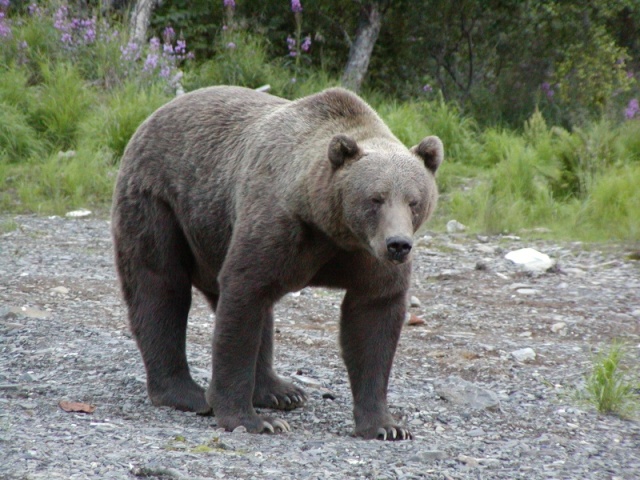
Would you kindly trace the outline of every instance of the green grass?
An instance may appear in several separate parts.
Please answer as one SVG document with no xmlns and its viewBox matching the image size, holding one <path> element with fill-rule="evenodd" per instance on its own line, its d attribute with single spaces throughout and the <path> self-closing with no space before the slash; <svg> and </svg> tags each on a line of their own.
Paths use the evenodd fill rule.
<svg viewBox="0 0 640 480">
<path fill-rule="evenodd" d="M 624 417 L 632 417 L 640 406 L 640 398 L 638 394 L 639 385 L 633 385 L 625 373 L 622 363 L 625 351 L 621 344 L 615 342 L 608 350 L 600 354 L 594 361 L 592 370 L 587 377 L 585 391 L 578 397 L 595 406 L 600 413 L 607 414 L 615 414 Z"/>
<path fill-rule="evenodd" d="M 438 135 L 445 144 L 445 161 L 438 173 L 440 204 L 432 228 L 440 228 L 453 217 L 478 233 L 521 233 L 541 226 L 551 230 L 551 237 L 599 241 L 640 242 L 640 120 L 614 123 L 605 119 L 570 130 L 547 124 L 538 110 L 518 129 L 480 128 L 476 121 L 439 97 L 431 100 L 395 101 L 374 90 L 362 94 L 377 110 L 400 140 L 412 147 L 427 135 Z M 3 43 L 0 58 L 0 210 L 57 214 L 78 207 L 108 208 L 118 163 L 131 136 L 146 117 L 174 95 L 159 81 L 141 73 L 144 57 L 136 64 L 122 64 L 120 46 L 128 43 L 125 35 L 98 35 L 98 41 L 74 51 L 62 47 L 52 19 L 46 15 L 13 19 L 13 37 Z M 232 84 L 255 88 L 269 83 L 273 94 L 294 99 L 340 83 L 325 72 L 281 58 L 272 59 L 267 42 L 260 35 L 237 28 L 221 33 L 216 40 L 217 54 L 213 59 L 184 67 L 183 85 L 187 91 L 214 84 Z M 122 32 L 128 30 L 125 24 L 112 26 Z M 28 48 L 19 47 L 26 40 Z"/>
</svg>

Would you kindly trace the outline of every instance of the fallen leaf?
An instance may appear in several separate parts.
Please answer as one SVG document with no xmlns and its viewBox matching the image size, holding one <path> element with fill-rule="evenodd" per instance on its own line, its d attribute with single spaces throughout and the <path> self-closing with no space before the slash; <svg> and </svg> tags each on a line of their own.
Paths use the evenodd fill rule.
<svg viewBox="0 0 640 480">
<path fill-rule="evenodd" d="M 69 412 L 89 413 L 89 414 L 94 412 L 96 407 L 94 405 L 78 402 L 60 401 L 59 405 L 64 411 Z"/>
<path fill-rule="evenodd" d="M 408 325 L 416 326 L 417 325 L 423 325 L 426 323 L 425 320 L 419 317 L 414 314 L 411 314 L 409 319 L 408 321 Z"/>
</svg>

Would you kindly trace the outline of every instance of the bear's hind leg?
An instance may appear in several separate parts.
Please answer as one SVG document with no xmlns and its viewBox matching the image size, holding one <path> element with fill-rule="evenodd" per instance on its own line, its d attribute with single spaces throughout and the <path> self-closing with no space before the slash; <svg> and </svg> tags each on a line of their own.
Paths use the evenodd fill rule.
<svg viewBox="0 0 640 480">
<path fill-rule="evenodd" d="M 253 403 L 254 407 L 286 410 L 290 410 L 302 406 L 306 401 L 306 395 L 304 391 L 296 386 L 292 383 L 284 380 L 276 374 L 273 368 L 273 336 L 274 332 L 273 307 L 265 317 L 262 329 L 262 337 L 256 367 L 255 384 L 253 396 Z"/>
<path fill-rule="evenodd" d="M 206 413 L 210 411 L 202 388 L 191 378 L 186 357 L 186 334 L 188 313 L 191 305 L 191 283 L 190 272 L 193 262 L 190 250 L 182 232 L 169 207 L 146 196 L 130 203 L 131 209 L 119 204 L 116 210 L 118 220 L 114 230 L 116 261 L 128 310 L 131 329 L 142 355 L 147 373 L 147 390 L 152 403 L 157 406 L 169 406 L 179 410 Z"/>
</svg>

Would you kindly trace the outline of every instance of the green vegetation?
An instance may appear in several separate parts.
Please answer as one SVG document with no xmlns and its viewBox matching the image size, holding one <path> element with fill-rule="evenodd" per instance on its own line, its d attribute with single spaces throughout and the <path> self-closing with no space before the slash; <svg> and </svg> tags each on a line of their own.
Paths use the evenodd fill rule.
<svg viewBox="0 0 640 480">
<path fill-rule="evenodd" d="M 433 29 L 433 38 L 424 37 L 423 28 L 449 18 L 429 19 L 426 25 L 415 22 L 415 39 L 393 37 L 383 29 L 376 52 L 388 61 L 372 57 L 369 80 L 362 93 L 405 144 L 411 146 L 430 133 L 442 137 L 447 158 L 438 175 L 442 198 L 434 226 L 454 217 L 475 232 L 515 233 L 541 226 L 551 230 L 551 236 L 576 239 L 636 241 L 640 239 L 640 116 L 630 99 L 638 95 L 637 82 L 630 66 L 640 47 L 617 39 L 615 28 L 619 12 L 615 8 L 592 10 L 593 32 L 584 43 L 576 42 L 576 11 L 557 1 L 525 12 L 516 1 L 505 12 L 538 21 L 542 30 L 556 34 L 565 54 L 545 57 L 545 66 L 553 75 L 520 78 L 527 85 L 517 87 L 515 65 L 508 63 L 498 76 L 494 71 L 499 51 L 489 51 L 491 31 L 475 44 L 476 71 L 487 79 L 483 85 L 477 77 L 467 88 L 455 82 L 465 62 L 450 64 L 449 77 L 436 81 L 446 65 L 411 62 L 419 40 L 427 51 L 442 39 L 443 30 Z M 61 1 L 40 2 L 35 10 L 0 0 L 0 113 L 0 211 L 58 213 L 81 207 L 107 211 L 120 158 L 131 135 L 146 117 L 182 89 L 188 91 L 213 84 L 234 84 L 255 88 L 270 84 L 272 94 L 294 99 L 339 84 L 340 38 L 326 20 L 338 10 L 337 2 L 329 1 L 324 8 L 305 4 L 304 19 L 272 1 L 260 2 L 255 11 L 241 1 L 232 16 L 221 2 L 166 2 L 151 21 L 157 38 L 142 46 L 129 42 L 126 17 L 119 12 L 93 14 L 90 1 L 75 12 Z M 500 42 L 513 48 L 535 33 L 514 30 L 497 9 L 484 13 L 505 22 Z M 387 25 L 403 26 L 402 8 L 391 7 L 385 12 Z M 356 25 L 357 11 L 352 4 L 344 4 L 345 26 L 346 30 Z M 542 38 L 535 46 L 541 56 L 551 48 Z M 445 2 L 432 2 L 450 13 L 456 9 Z M 476 16 L 475 1 L 461 2 Z M 397 60 L 403 67 L 391 72 L 389 65 Z M 196 59 L 186 51 L 192 44 Z M 406 69 L 418 63 L 415 73 Z M 567 24 L 556 23 L 566 17 Z"/>
<path fill-rule="evenodd" d="M 640 407 L 640 398 L 638 394 L 639 385 L 634 386 L 630 381 L 623 370 L 622 361 L 626 350 L 618 343 L 614 343 L 608 350 L 602 353 L 595 359 L 591 373 L 587 377 L 585 390 L 579 398 L 593 404 L 601 414 L 615 414 L 625 417 L 632 417 Z"/>
</svg>

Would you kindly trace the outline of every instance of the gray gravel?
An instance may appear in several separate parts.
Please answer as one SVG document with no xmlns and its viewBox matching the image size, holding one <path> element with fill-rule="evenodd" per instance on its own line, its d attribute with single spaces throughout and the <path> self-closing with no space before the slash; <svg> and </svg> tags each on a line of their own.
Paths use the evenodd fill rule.
<svg viewBox="0 0 640 480">
<path fill-rule="evenodd" d="M 369 478 L 640 479 L 640 423 L 602 414 L 574 400 L 574 390 L 581 387 L 595 352 L 617 337 L 629 344 L 628 366 L 637 373 L 640 362 L 640 262 L 629 259 L 632 247 L 520 240 L 512 237 L 479 238 L 464 234 L 429 234 L 418 241 L 411 295 L 419 301 L 409 310 L 427 323 L 405 328 L 396 357 L 389 395 L 393 412 L 413 429 L 414 442 L 363 441 L 352 437 L 351 395 L 336 341 L 341 293 L 317 288 L 286 297 L 276 309 L 276 365 L 281 375 L 295 378 L 311 396 L 305 408 L 280 414 L 292 426 L 293 433 L 273 435 L 219 432 L 214 419 L 151 406 L 146 396 L 143 365 L 128 329 L 114 273 L 108 223 L 105 219 L 67 219 L 56 217 L 0 217 L 0 357 L 0 479 L 131 479 L 265 478 L 284 479 Z M 209 346 L 214 318 L 197 293 L 190 320 L 188 352 L 194 378 L 206 385 L 210 365 Z M 539 275 L 526 274 L 504 259 L 505 252 L 531 246 L 558 261 L 554 271 Z M 491 399 L 491 408 L 442 398 L 435 390 L 440 381 L 455 382 L 457 377 L 466 381 L 463 389 Z M 66 413 L 58 405 L 63 400 L 83 402 L 97 407 L 92 414 Z M 530 347 L 536 358 L 519 362 L 511 353 Z"/>
</svg>

